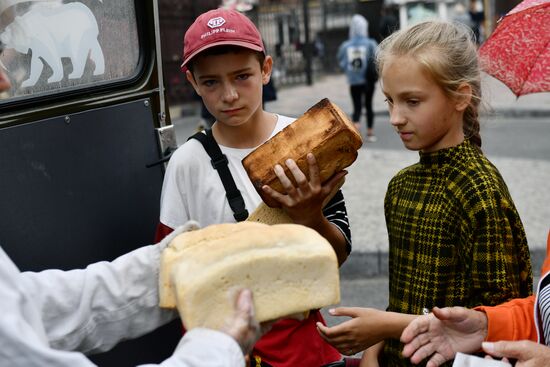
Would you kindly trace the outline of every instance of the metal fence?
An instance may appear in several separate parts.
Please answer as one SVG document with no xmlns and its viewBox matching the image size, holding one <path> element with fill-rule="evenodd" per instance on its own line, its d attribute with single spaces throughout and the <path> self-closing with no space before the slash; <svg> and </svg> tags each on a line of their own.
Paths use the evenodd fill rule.
<svg viewBox="0 0 550 367">
<path fill-rule="evenodd" d="M 274 59 L 274 69 L 273 76 L 276 86 L 282 86 L 296 84 L 312 83 L 312 80 L 320 75 L 337 71 L 336 52 L 339 44 L 347 38 L 349 24 L 352 16 L 356 10 L 356 0 L 340 1 L 305 1 L 295 0 L 283 4 L 263 5 L 258 7 L 252 17 L 261 31 L 267 51 Z"/>
<path fill-rule="evenodd" d="M 258 1 L 252 11 L 245 13 L 251 18 L 261 31 L 267 51 L 274 59 L 273 81 L 277 87 L 291 85 L 312 83 L 314 79 L 323 74 L 337 72 L 336 53 L 339 44 L 347 38 L 350 19 L 357 10 L 357 0 L 323 0 L 319 1 L 297 0 L 273 1 Z M 163 52 L 163 61 L 168 100 L 171 105 L 177 105 L 199 101 L 180 69 L 183 34 L 187 28 L 197 16 L 206 10 L 215 8 L 220 4 L 219 0 L 188 1 L 184 0 L 160 0 L 160 17 Z"/>
</svg>

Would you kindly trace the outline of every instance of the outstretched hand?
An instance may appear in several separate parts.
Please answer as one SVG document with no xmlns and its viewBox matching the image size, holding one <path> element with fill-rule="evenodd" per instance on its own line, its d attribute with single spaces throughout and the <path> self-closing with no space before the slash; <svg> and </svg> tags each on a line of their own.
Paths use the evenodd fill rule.
<svg viewBox="0 0 550 367">
<path fill-rule="evenodd" d="M 417 364 L 426 358 L 431 356 L 426 367 L 436 367 L 454 358 L 457 352 L 473 353 L 478 351 L 487 334 L 487 318 L 485 313 L 461 307 L 439 308 L 435 307 L 430 314 L 419 317 L 413 321 L 406 327 L 401 336 L 401 342 L 406 343 L 402 352 L 404 357 L 409 357 L 412 363 Z"/>
<path fill-rule="evenodd" d="M 331 327 L 326 326 L 321 323 L 317 322 L 317 328 L 322 338 L 337 349 L 341 353 L 345 355 L 353 355 L 366 349 L 386 338 L 385 331 L 385 320 L 384 316 L 387 312 L 370 308 L 348 307 L 338 307 L 340 308 L 330 309 L 329 313 L 334 316 L 344 316 L 351 317 L 351 319 L 343 322 L 341 324 Z"/>
<path fill-rule="evenodd" d="M 225 326 L 221 330 L 235 339 L 240 346 L 245 355 L 252 351 L 253 346 L 260 337 L 263 332 L 268 331 L 261 327 L 255 318 L 255 314 L 251 290 L 245 289 L 239 291 L 235 298 L 235 311 L 231 318 L 226 320 Z"/>
<path fill-rule="evenodd" d="M 341 179 L 347 174 L 347 171 L 342 171 L 334 175 L 329 181 L 324 184 L 321 183 L 319 169 L 314 154 L 310 153 L 306 156 L 309 168 L 309 178 L 302 172 L 294 160 L 288 159 L 285 163 L 296 183 L 296 187 L 281 165 L 274 166 L 274 171 L 283 186 L 285 193 L 280 193 L 266 185 L 261 188 L 264 192 L 281 206 L 282 206 L 295 223 L 312 227 L 312 222 L 317 222 L 322 213 L 323 203 L 325 199 L 338 184 Z"/>
<path fill-rule="evenodd" d="M 526 340 L 522 341 L 503 341 L 492 343 L 484 342 L 482 346 L 484 351 L 490 355 L 501 358 L 517 360 L 516 361 L 515 367 L 545 367 L 550 366 L 550 347 Z"/>
</svg>

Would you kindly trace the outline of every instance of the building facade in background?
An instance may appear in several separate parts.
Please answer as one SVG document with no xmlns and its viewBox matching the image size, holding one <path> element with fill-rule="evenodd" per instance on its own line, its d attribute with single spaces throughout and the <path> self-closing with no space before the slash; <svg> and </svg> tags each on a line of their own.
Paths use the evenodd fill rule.
<svg viewBox="0 0 550 367">
<path fill-rule="evenodd" d="M 277 88 L 298 84 L 311 84 L 317 78 L 325 74 L 340 73 L 336 60 L 337 47 L 348 37 L 348 29 L 351 18 L 355 13 L 362 14 L 369 22 L 369 34 L 378 41 L 388 34 L 388 30 L 397 29 L 428 19 L 460 20 L 475 28 L 477 23 L 480 43 L 490 34 L 499 17 L 507 12 L 520 2 L 520 0 L 428 0 L 424 1 L 410 0 L 320 0 L 315 1 L 299 0 L 159 0 L 164 72 L 168 102 L 172 105 L 184 104 L 197 100 L 191 87 L 179 67 L 182 57 L 183 36 L 185 31 L 199 14 L 219 6 L 232 7 L 242 11 L 251 18 L 261 31 L 267 51 L 274 59 L 273 79 Z M 476 13 L 475 20 L 470 16 L 472 11 Z"/>
</svg>

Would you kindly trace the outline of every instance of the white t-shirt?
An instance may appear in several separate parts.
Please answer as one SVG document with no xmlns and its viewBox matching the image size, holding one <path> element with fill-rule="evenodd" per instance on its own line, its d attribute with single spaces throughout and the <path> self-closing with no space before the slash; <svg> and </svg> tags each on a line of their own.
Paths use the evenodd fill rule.
<svg viewBox="0 0 550 367">
<path fill-rule="evenodd" d="M 226 191 L 217 172 L 212 166 L 210 158 L 200 142 L 195 139 L 190 139 L 176 150 L 169 161 L 163 184 L 161 199 L 160 222 L 169 227 L 175 228 L 190 220 L 197 220 L 203 227 L 213 224 L 236 222 L 226 197 Z M 250 214 L 262 201 L 242 165 L 242 159 L 252 152 L 255 148 L 240 149 L 227 147 L 220 145 L 221 150 L 227 157 L 231 174 L 244 200 L 247 209 Z M 277 115 L 278 119 L 270 138 L 292 123 L 296 119 L 284 116 Z"/>
</svg>

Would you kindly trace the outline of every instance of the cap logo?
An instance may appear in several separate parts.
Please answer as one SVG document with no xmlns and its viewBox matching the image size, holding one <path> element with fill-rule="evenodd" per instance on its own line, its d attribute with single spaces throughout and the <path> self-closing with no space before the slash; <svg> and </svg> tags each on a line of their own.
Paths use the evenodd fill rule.
<svg viewBox="0 0 550 367">
<path fill-rule="evenodd" d="M 217 17 L 209 20 L 207 24 L 209 28 L 217 28 L 221 26 L 226 22 L 224 18 L 222 17 Z"/>
</svg>

